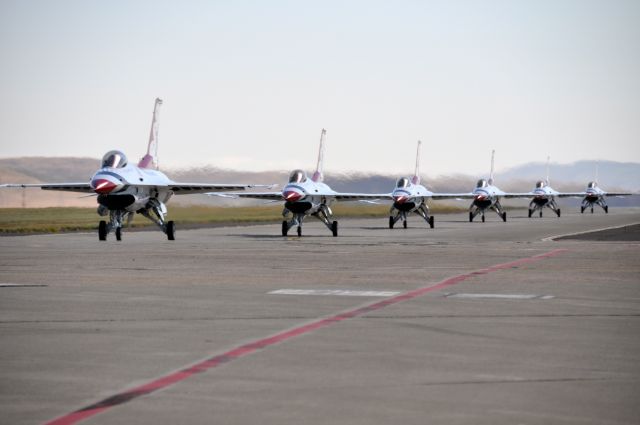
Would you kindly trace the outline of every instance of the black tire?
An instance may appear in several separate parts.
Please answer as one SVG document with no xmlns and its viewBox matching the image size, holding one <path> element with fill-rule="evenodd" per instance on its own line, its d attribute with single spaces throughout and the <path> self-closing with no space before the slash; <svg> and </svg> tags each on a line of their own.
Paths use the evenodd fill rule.
<svg viewBox="0 0 640 425">
<path fill-rule="evenodd" d="M 297 233 L 298 237 L 301 237 L 302 235 L 302 230 L 301 226 L 298 226 L 297 229 Z"/>
<path fill-rule="evenodd" d="M 503 222 L 505 222 L 507 221 L 507 215 L 506 210 L 504 213 L 503 211 L 501 218 L 502 216 Z"/>
<path fill-rule="evenodd" d="M 174 221 L 168 221 L 166 225 L 166 232 L 168 240 L 175 240 L 175 225 Z"/>
<path fill-rule="evenodd" d="M 403 228 L 406 229 L 407 229 L 408 225 L 407 220 L 404 220 L 403 223 Z"/>
<path fill-rule="evenodd" d="M 543 216 L 543 214 L 542 209 L 539 214 L 539 217 L 542 218 Z"/>
<path fill-rule="evenodd" d="M 481 220 L 484 224 L 485 220 L 485 216 L 486 215 L 482 214 L 481 219 Z"/>
<path fill-rule="evenodd" d="M 395 217 L 391 216 L 389 218 L 389 229 L 393 229 L 394 227 L 394 218 Z"/>
<path fill-rule="evenodd" d="M 592 206 L 591 208 L 591 214 L 595 213 L 594 212 L 594 208 Z"/>
<path fill-rule="evenodd" d="M 584 213 L 585 208 L 583 207 L 582 206 L 580 210 L 582 215 L 583 212 Z"/>
<path fill-rule="evenodd" d="M 432 215 L 429 219 L 429 225 L 432 230 L 434 227 L 434 222 L 435 220 L 433 216 Z"/>
<path fill-rule="evenodd" d="M 531 218 L 532 216 L 533 210 L 529 209 L 528 212 L 528 217 Z"/>
<path fill-rule="evenodd" d="M 605 213 L 608 214 L 608 206 L 605 206 L 604 209 Z"/>
<path fill-rule="evenodd" d="M 331 228 L 333 236 L 333 237 L 337 237 L 338 235 L 338 222 L 333 220 Z"/>
<path fill-rule="evenodd" d="M 102 241 L 106 241 L 107 239 L 107 226 L 106 221 L 100 221 L 99 224 L 98 230 L 99 236 L 99 240 Z"/>
<path fill-rule="evenodd" d="M 472 212 L 469 212 L 469 222 L 473 222 L 473 219 L 474 217 Z"/>
<path fill-rule="evenodd" d="M 561 214 L 561 210 L 559 209 L 558 208 L 557 213 L 558 218 L 560 218 Z"/>
<path fill-rule="evenodd" d="M 116 240 L 119 241 L 123 240 L 122 239 L 122 232 L 121 227 L 117 227 L 115 231 Z"/>
<path fill-rule="evenodd" d="M 288 225 L 287 221 L 283 221 L 282 224 L 282 236 L 287 236 L 289 228 Z"/>
</svg>

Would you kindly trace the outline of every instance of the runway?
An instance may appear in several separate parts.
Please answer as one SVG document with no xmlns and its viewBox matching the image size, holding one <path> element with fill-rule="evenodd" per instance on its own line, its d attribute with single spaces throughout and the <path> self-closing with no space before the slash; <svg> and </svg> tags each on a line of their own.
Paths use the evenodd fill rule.
<svg viewBox="0 0 640 425">
<path fill-rule="evenodd" d="M 630 228 L 592 237 L 582 232 L 640 224 L 640 209 L 612 208 L 609 213 L 581 214 L 563 209 L 563 217 L 526 218 L 526 210 L 509 211 L 508 223 L 488 214 L 486 222 L 469 223 L 467 214 L 437 215 L 434 230 L 418 217 L 411 217 L 408 229 L 388 229 L 386 219 L 340 220 L 340 237 L 334 238 L 320 222 L 306 221 L 302 238 L 279 236 L 281 224 L 189 230 L 177 230 L 176 241 L 170 242 L 159 232 L 124 233 L 122 241 L 98 242 L 96 233 L 0 237 L 0 423 L 173 424 L 299 424 L 635 424 L 640 414 L 640 366 L 636 358 L 640 348 L 640 243 Z M 572 233 L 574 239 L 555 238 Z"/>
</svg>

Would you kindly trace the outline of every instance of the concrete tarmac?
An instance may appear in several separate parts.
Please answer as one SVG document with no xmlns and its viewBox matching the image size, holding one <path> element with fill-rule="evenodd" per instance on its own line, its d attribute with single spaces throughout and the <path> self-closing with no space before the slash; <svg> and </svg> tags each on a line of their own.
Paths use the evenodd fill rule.
<svg viewBox="0 0 640 425">
<path fill-rule="evenodd" d="M 640 412 L 640 243 L 634 241 L 551 240 L 558 236 L 640 223 L 640 209 L 611 208 L 609 213 L 582 214 L 563 210 L 563 217 L 526 218 L 526 210 L 509 211 L 509 221 L 504 223 L 493 213 L 484 222 L 469 223 L 467 214 L 435 215 L 435 230 L 413 215 L 407 228 L 388 229 L 386 219 L 340 220 L 340 237 L 334 238 L 316 219 L 305 222 L 302 238 L 279 236 L 280 224 L 179 231 L 172 243 L 160 232 L 125 232 L 122 241 L 99 242 L 96 233 L 0 237 L 0 424 L 5 424 L 76 423 L 79 416 L 67 416 L 84 408 L 85 424 L 446 424 L 637 424 Z M 287 288 L 295 295 L 269 294 Z M 148 392 L 128 392 L 136 388 L 155 388 Z"/>
</svg>

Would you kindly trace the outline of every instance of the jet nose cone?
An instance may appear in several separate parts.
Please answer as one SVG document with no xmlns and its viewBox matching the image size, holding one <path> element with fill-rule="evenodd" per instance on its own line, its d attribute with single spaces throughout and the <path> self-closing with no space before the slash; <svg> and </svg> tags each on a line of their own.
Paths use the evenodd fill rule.
<svg viewBox="0 0 640 425">
<path fill-rule="evenodd" d="M 477 194 L 474 199 L 477 201 L 484 201 L 486 199 L 486 195 L 482 194 Z"/>
<path fill-rule="evenodd" d="M 107 194 L 113 191 L 118 185 L 109 180 L 102 178 L 98 178 L 91 181 L 91 185 L 95 192 L 99 194 Z"/>
<path fill-rule="evenodd" d="M 400 204 L 402 204 L 406 202 L 409 198 L 408 196 L 404 195 L 394 195 L 393 198 L 395 203 Z"/>
<path fill-rule="evenodd" d="M 297 191 L 293 190 L 286 190 L 284 191 L 283 191 L 282 195 L 285 201 L 290 202 L 295 202 L 299 200 L 305 196 L 301 193 Z"/>
</svg>

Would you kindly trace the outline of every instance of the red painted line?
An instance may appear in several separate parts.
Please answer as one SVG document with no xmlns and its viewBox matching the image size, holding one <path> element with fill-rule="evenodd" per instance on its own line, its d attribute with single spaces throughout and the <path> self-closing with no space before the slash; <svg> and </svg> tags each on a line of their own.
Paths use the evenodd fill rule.
<svg viewBox="0 0 640 425">
<path fill-rule="evenodd" d="M 171 373 L 137 387 L 118 393 L 99 402 L 50 421 L 44 425 L 73 425 L 118 405 L 126 403 L 136 398 L 171 386 L 196 374 L 202 373 L 226 363 L 253 353 L 259 350 L 346 320 L 357 317 L 370 312 L 379 310 L 391 305 L 410 300 L 431 292 L 462 282 L 470 278 L 534 262 L 551 257 L 566 251 L 566 249 L 557 249 L 546 253 L 492 266 L 446 279 L 436 284 L 420 288 L 359 308 L 322 319 L 243 345 L 224 353 L 194 364 L 176 372 Z"/>
</svg>

